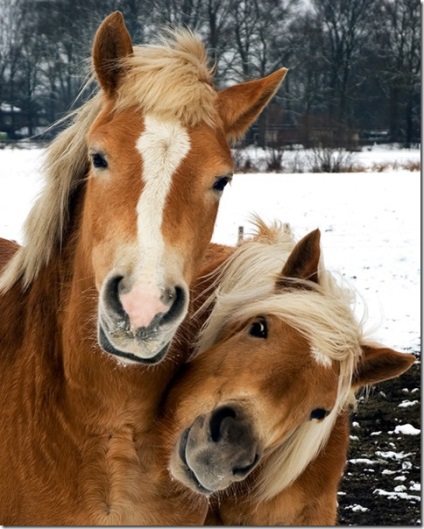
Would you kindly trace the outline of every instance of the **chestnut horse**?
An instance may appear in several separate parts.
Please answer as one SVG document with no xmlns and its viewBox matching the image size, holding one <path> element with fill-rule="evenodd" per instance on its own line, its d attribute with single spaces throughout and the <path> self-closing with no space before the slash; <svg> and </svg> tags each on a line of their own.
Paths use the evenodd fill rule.
<svg viewBox="0 0 424 529">
<path fill-rule="evenodd" d="M 164 444 L 170 457 L 170 470 L 173 476 L 194 491 L 210 497 L 210 508 L 207 523 L 215 525 L 334 525 L 337 517 L 337 489 L 344 469 L 349 439 L 349 406 L 355 403 L 354 394 L 360 387 L 398 376 L 410 367 L 416 357 L 373 344 L 363 336 L 363 329 L 352 313 L 352 291 L 340 285 L 323 266 L 320 257 L 320 231 L 315 230 L 295 245 L 289 231 L 276 225 L 268 227 L 259 221 L 259 233 L 251 240 L 243 242 L 234 251 L 227 247 L 212 246 L 208 255 L 210 271 L 220 263 L 220 270 L 210 296 L 205 303 L 208 313 L 194 356 L 183 368 L 168 397 Z"/>
<path fill-rule="evenodd" d="M 198 37 L 186 30 L 176 30 L 154 45 L 133 47 L 120 12 L 107 17 L 95 35 L 92 57 L 100 91 L 74 114 L 72 124 L 54 140 L 47 154 L 45 187 L 25 223 L 25 245 L 19 248 L 4 240 L 0 245 L 0 367 L 1 373 L 0 396 L 0 525 L 174 524 L 204 521 L 197 503 L 183 508 L 181 501 L 169 498 L 167 511 L 155 504 L 158 494 L 150 465 L 157 458 L 152 440 L 158 402 L 166 385 L 185 353 L 167 354 L 169 343 L 186 315 L 189 299 L 188 287 L 197 273 L 212 233 L 220 197 L 233 172 L 228 140 L 242 135 L 274 94 L 287 71 L 282 69 L 260 80 L 243 83 L 218 92 L 214 90 L 206 52 Z"/>
</svg>

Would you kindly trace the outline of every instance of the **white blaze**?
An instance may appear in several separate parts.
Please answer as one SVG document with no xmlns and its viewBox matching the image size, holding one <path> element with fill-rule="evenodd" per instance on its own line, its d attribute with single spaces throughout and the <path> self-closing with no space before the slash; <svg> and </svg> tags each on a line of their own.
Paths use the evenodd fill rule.
<svg viewBox="0 0 424 529">
<path fill-rule="evenodd" d="M 165 277 L 163 273 L 164 253 L 165 248 L 161 228 L 165 203 L 171 186 L 172 176 L 190 149 L 190 140 L 186 129 L 176 121 L 163 121 L 151 115 L 145 115 L 145 129 L 138 140 L 136 146 L 142 156 L 143 164 L 143 172 L 142 177 L 144 185 L 137 207 L 138 221 L 138 238 L 140 252 L 137 283 L 141 282 L 154 288 L 164 284 Z M 156 281 L 156 285 L 152 284 L 152 277 Z"/>
</svg>

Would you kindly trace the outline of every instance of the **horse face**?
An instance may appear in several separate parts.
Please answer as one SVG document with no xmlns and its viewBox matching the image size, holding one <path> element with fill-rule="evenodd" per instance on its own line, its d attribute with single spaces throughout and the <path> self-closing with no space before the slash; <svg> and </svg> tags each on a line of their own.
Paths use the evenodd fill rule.
<svg viewBox="0 0 424 529">
<path fill-rule="evenodd" d="M 126 362 L 156 363 L 164 356 L 167 346 L 186 313 L 189 296 L 188 287 L 204 253 L 212 234 L 220 197 L 232 174 L 231 155 L 223 132 L 201 124 L 189 130 L 176 121 L 163 120 L 151 115 L 142 116 L 135 108 L 117 112 L 106 106 L 93 125 L 88 135 L 88 144 L 91 161 L 91 169 L 86 198 L 87 230 L 91 239 L 93 265 L 96 284 L 99 291 L 99 340 L 102 348 Z"/>
<path fill-rule="evenodd" d="M 84 230 L 87 248 L 91 251 L 96 285 L 99 291 L 99 342 L 102 348 L 126 363 L 157 363 L 164 357 L 171 339 L 187 312 L 189 294 L 188 285 L 197 269 L 211 237 L 220 196 L 232 173 L 232 163 L 227 140 L 242 136 L 275 92 L 287 72 L 282 69 L 263 79 L 234 86 L 215 93 L 202 46 L 191 34 L 178 34 L 172 49 L 160 47 L 134 49 L 121 14 L 117 12 L 107 17 L 96 33 L 93 48 L 93 61 L 103 98 L 103 108 L 88 133 L 88 146 L 92 164 L 86 198 Z M 168 55 L 158 57 L 158 50 Z M 147 60 L 142 59 L 143 53 L 149 55 Z"/>
<path fill-rule="evenodd" d="M 201 354 L 188 364 L 182 377 L 170 393 L 169 400 L 176 426 L 170 468 L 172 475 L 193 490 L 206 494 L 224 489 L 234 482 L 244 479 L 258 464 L 263 456 L 286 439 L 303 424 L 322 422 L 331 411 L 336 401 L 338 386 L 337 366 L 311 348 L 307 341 L 296 331 L 277 318 L 271 316 L 250 321 L 237 330 L 229 329 L 220 343 Z"/>
</svg>

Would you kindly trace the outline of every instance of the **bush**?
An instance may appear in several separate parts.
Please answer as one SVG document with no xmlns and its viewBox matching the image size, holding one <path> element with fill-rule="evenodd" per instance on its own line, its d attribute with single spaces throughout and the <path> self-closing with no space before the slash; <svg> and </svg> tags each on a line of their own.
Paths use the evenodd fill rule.
<svg viewBox="0 0 424 529">
<path fill-rule="evenodd" d="M 266 165 L 267 171 L 274 172 L 278 172 L 282 170 L 282 163 L 284 151 L 283 148 L 279 147 L 275 148 L 276 147 L 272 147 L 267 150 L 266 157 Z"/>
<path fill-rule="evenodd" d="M 353 152 L 340 147 L 332 147 L 319 145 L 312 148 L 312 152 L 309 158 L 312 172 L 334 173 L 343 172 L 353 172 Z"/>
</svg>

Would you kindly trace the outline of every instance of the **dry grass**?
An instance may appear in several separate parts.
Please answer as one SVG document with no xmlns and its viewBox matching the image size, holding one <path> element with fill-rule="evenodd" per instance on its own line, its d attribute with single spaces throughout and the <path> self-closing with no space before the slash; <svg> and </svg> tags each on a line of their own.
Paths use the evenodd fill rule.
<svg viewBox="0 0 424 529">
<path fill-rule="evenodd" d="M 280 172 L 285 173 L 324 172 L 350 173 L 369 172 L 387 172 L 395 170 L 404 170 L 413 172 L 420 171 L 421 165 L 419 161 L 412 161 L 376 162 L 366 166 L 353 160 L 354 153 L 342 149 L 316 148 L 306 155 L 299 152 L 292 156 L 284 156 L 284 149 L 278 148 L 269 148 L 266 153 L 266 156 L 259 159 L 252 158 L 243 148 L 237 147 L 232 150 L 236 171 L 245 173 L 260 172 Z"/>
<path fill-rule="evenodd" d="M 420 162 L 409 161 L 409 162 L 404 163 L 402 166 L 403 169 L 411 171 L 420 171 L 421 167 L 421 166 Z"/>
<path fill-rule="evenodd" d="M 370 170 L 373 172 L 384 172 L 394 170 L 407 170 L 412 172 L 415 171 L 420 171 L 420 162 L 408 161 L 403 163 L 399 162 L 377 162 L 372 165 Z"/>
</svg>

